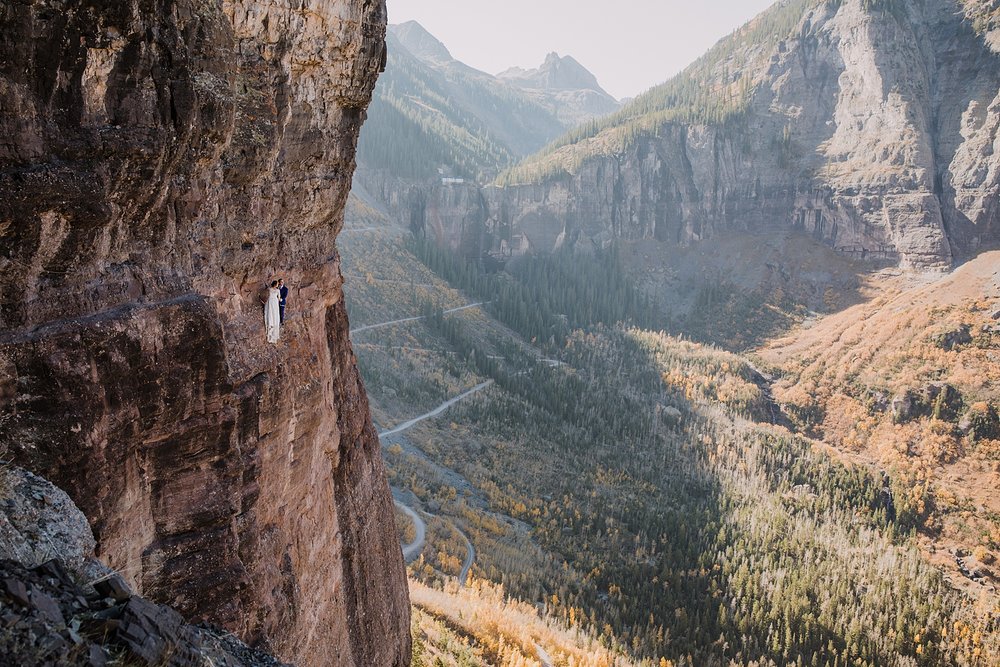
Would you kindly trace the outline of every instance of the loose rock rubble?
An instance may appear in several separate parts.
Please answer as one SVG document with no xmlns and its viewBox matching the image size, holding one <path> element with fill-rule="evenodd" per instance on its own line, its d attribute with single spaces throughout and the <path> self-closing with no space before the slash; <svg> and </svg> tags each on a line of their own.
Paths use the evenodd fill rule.
<svg viewBox="0 0 1000 667">
<path fill-rule="evenodd" d="M 111 664 L 171 666 L 268 667 L 282 664 L 270 656 L 246 646 L 220 629 L 187 624 L 175 610 L 132 595 L 122 578 L 115 574 L 92 585 L 78 582 L 60 561 L 52 560 L 30 570 L 13 561 L 0 561 L 0 665 L 100 667 Z"/>
<path fill-rule="evenodd" d="M 124 578 L 94 558 L 94 539 L 86 519 L 66 493 L 41 477 L 14 466 L 0 467 L 0 667 L 138 665 L 174 666 L 261 667 L 280 665 L 273 657 L 250 648 L 221 629 L 187 624 L 177 611 L 133 595 Z"/>
</svg>

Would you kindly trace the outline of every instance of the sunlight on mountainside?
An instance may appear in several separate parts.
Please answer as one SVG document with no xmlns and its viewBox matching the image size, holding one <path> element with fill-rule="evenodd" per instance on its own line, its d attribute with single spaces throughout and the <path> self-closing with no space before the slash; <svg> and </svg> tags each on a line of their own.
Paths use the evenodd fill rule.
<svg viewBox="0 0 1000 667">
<path fill-rule="evenodd" d="M 771 58 L 773 48 L 782 40 L 793 37 L 805 12 L 818 4 L 817 0 L 790 0 L 780 2 L 722 40 L 703 56 L 671 80 L 645 92 L 616 113 L 582 124 L 550 144 L 542 151 L 502 173 L 497 180 L 502 185 L 538 182 L 563 174 L 577 172 L 585 161 L 598 155 L 613 155 L 621 152 L 642 138 L 656 135 L 661 127 L 672 121 L 714 124 L 723 124 L 737 119 L 746 111 L 756 87 L 762 84 L 765 66 Z"/>
<path fill-rule="evenodd" d="M 1000 253 L 986 253 L 947 277 L 929 276 L 916 286 L 911 278 L 890 281 L 881 296 L 820 321 L 764 348 L 759 355 L 782 376 L 775 386 L 775 396 L 803 429 L 833 446 L 849 458 L 883 467 L 899 479 L 898 509 L 908 523 L 934 539 L 928 544 L 934 559 L 956 573 L 955 581 L 977 593 L 984 588 L 968 580 L 979 579 L 990 588 L 1000 582 L 994 563 L 1000 552 L 1000 426 L 997 415 L 1000 391 Z"/>
<path fill-rule="evenodd" d="M 484 142 L 477 157 L 462 150 L 424 160 L 425 179 L 411 179 L 391 160 L 362 165 L 355 193 L 377 204 L 348 218 L 375 231 L 341 238 L 359 364 L 367 384 L 395 499 L 427 525 L 425 543 L 404 532 L 422 659 L 450 664 L 595 664 L 608 657 L 641 665 L 992 666 L 1000 660 L 1000 297 L 996 185 L 997 98 L 1000 82 L 994 1 L 784 0 L 735 31 L 680 74 L 603 117 L 580 123 L 529 156 L 500 165 Z M 404 31 L 429 81 L 456 86 L 463 66 L 419 26 L 411 23 Z M 555 640 L 542 641 L 537 622 L 611 651 L 562 660 Z M 484 122 L 499 137 L 512 123 L 467 106 L 449 117 L 453 138 Z M 513 69 L 492 84 L 498 92 L 520 78 L 542 88 L 554 78 Z M 394 103 L 415 118 L 426 88 Z M 436 124 L 405 137 L 412 147 L 442 130 Z M 392 137 L 375 125 L 369 146 L 392 147 Z M 555 87 L 533 97 L 556 100 Z M 577 83 L 595 79 L 575 68 Z"/>
<path fill-rule="evenodd" d="M 582 667 L 632 667 L 634 662 L 608 649 L 585 629 L 573 624 L 566 626 L 546 617 L 533 605 L 511 600 L 500 587 L 476 579 L 459 590 L 453 584 L 437 590 L 411 580 L 410 587 L 411 602 L 416 608 L 415 626 L 419 643 L 415 650 L 415 666 L 434 665 L 439 658 L 445 665 L 478 664 L 511 667 L 533 667 L 537 665 L 572 665 Z"/>
</svg>

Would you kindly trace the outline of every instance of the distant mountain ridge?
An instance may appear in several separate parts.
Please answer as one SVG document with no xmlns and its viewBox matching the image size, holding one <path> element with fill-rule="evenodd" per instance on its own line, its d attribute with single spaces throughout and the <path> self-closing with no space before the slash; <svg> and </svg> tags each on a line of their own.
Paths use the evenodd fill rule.
<svg viewBox="0 0 1000 667">
<path fill-rule="evenodd" d="M 379 81 L 360 140 L 358 161 L 363 174 L 375 173 L 412 180 L 427 180 L 443 176 L 488 181 L 521 158 L 536 151 L 580 121 L 616 109 L 618 103 L 599 86 L 595 77 L 574 59 L 551 54 L 541 69 L 521 72 L 521 77 L 498 78 L 455 60 L 446 46 L 418 23 L 413 21 L 387 27 L 387 67 Z"/>
<path fill-rule="evenodd" d="M 444 44 L 425 29 L 422 25 L 415 21 L 408 21 L 401 24 L 388 25 L 388 31 L 413 55 L 422 60 L 446 63 L 454 60 L 450 52 Z"/>
<path fill-rule="evenodd" d="M 399 29 L 395 25 L 387 34 L 387 68 L 379 79 L 359 142 L 358 163 L 362 174 L 379 173 L 412 181 L 435 179 L 441 174 L 470 179 L 488 179 L 521 157 L 537 149 L 565 130 L 553 114 L 516 89 L 499 83 L 491 76 L 452 59 L 443 45 L 414 23 Z M 409 50 L 397 33 L 413 48 L 423 54 L 423 59 Z"/>
<path fill-rule="evenodd" d="M 469 229 L 469 235 L 459 242 L 468 254 L 479 254 L 480 233 L 488 212 L 479 187 L 522 159 L 562 135 L 581 118 L 590 118 L 617 103 L 601 90 L 594 77 L 571 58 L 550 58 L 551 80 L 566 85 L 580 84 L 588 88 L 555 90 L 523 88 L 473 68 L 453 58 L 445 45 L 414 21 L 387 28 L 387 67 L 379 79 L 358 144 L 355 192 L 363 192 L 398 221 L 415 229 L 433 228 L 442 240 L 455 228 Z"/>
<path fill-rule="evenodd" d="M 498 78 L 513 82 L 524 88 L 537 88 L 554 90 L 573 89 L 587 89 L 606 94 L 597 81 L 596 77 L 571 56 L 561 56 L 555 52 L 550 52 L 540 67 L 528 70 L 518 67 L 513 67 L 498 74 Z"/>
<path fill-rule="evenodd" d="M 468 199 L 482 223 L 480 239 L 475 241 L 465 212 L 436 204 L 415 215 L 463 232 L 459 245 L 497 252 L 551 250 L 554 244 L 605 243 L 611 238 L 650 239 L 685 244 L 733 233 L 796 230 L 860 260 L 922 268 L 946 268 L 1000 244 L 1000 162 L 993 147 L 1000 141 L 1000 51 L 995 0 L 783 0 L 738 29 L 676 77 L 642 95 L 614 113 L 579 124 L 548 147 L 503 173 L 494 187 Z M 512 89 L 565 122 L 568 104 L 558 113 L 550 104 L 552 87 L 583 80 L 572 63 L 553 55 L 536 71 L 507 70 L 504 77 Z"/>
<path fill-rule="evenodd" d="M 537 68 L 528 70 L 518 67 L 513 67 L 498 74 L 497 78 L 525 91 L 541 104 L 549 108 L 570 127 L 597 117 L 612 113 L 622 105 L 600 86 L 595 75 L 571 56 L 561 56 L 553 51 L 547 55 L 543 63 Z"/>
</svg>

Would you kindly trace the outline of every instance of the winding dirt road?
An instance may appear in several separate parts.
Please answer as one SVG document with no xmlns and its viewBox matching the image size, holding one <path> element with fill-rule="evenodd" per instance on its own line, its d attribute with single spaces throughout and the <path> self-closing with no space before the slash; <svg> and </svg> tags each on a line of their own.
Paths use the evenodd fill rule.
<svg viewBox="0 0 1000 667">
<path fill-rule="evenodd" d="M 471 542 L 465 534 L 452 521 L 452 525 L 465 541 L 467 549 L 467 555 L 458 578 L 458 583 L 459 587 L 464 587 L 467 581 L 469 573 L 474 562 L 476 553 L 474 548 Z"/>
<path fill-rule="evenodd" d="M 401 545 L 404 561 L 408 564 L 416 560 L 422 552 L 426 541 L 426 524 L 418 512 L 399 501 L 394 499 L 395 506 L 412 520 L 415 528 L 415 536 L 413 541 L 408 544 Z M 458 578 L 459 587 L 465 586 L 471 568 L 474 563 L 476 552 L 469 538 L 451 521 L 446 519 L 466 543 L 467 554 Z"/>
<path fill-rule="evenodd" d="M 408 564 L 418 558 L 422 551 L 426 540 L 426 524 L 416 511 L 398 501 L 394 500 L 395 506 L 408 516 L 413 522 L 415 529 L 415 539 L 410 543 L 402 546 L 404 561 Z"/>
<path fill-rule="evenodd" d="M 541 663 L 542 667 L 553 667 L 552 659 L 542 646 L 536 643 L 535 642 L 536 653 L 537 657 Z"/>
<path fill-rule="evenodd" d="M 426 316 L 415 316 L 376 324 L 367 325 L 352 329 L 348 332 L 352 335 L 370 330 L 421 320 L 426 318 Z M 477 307 L 484 305 L 484 302 L 478 302 L 442 311 L 445 315 Z"/>
<path fill-rule="evenodd" d="M 420 422 L 438 416 L 453 405 L 466 398 L 478 392 L 492 384 L 493 380 L 488 380 L 446 401 L 433 410 L 403 423 L 391 429 L 383 431 L 378 434 L 380 438 L 397 434 L 410 428 Z"/>
</svg>

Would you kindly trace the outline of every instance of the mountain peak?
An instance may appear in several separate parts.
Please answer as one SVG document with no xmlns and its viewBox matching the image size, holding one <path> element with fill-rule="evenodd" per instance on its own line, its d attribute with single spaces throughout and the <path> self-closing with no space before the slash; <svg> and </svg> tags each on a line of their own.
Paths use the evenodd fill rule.
<svg viewBox="0 0 1000 667">
<path fill-rule="evenodd" d="M 450 62 L 454 59 L 445 45 L 416 21 L 412 20 L 402 23 L 388 26 L 389 32 L 395 36 L 405 48 L 418 58 L 425 61 L 440 62 Z"/>
<path fill-rule="evenodd" d="M 549 91 L 585 90 L 595 91 L 603 96 L 611 97 L 601 87 L 593 74 L 571 56 L 561 56 L 554 51 L 547 54 L 542 64 L 536 69 L 527 70 L 517 67 L 511 68 L 499 74 L 498 77 L 523 88 L 537 89 Z"/>
</svg>

